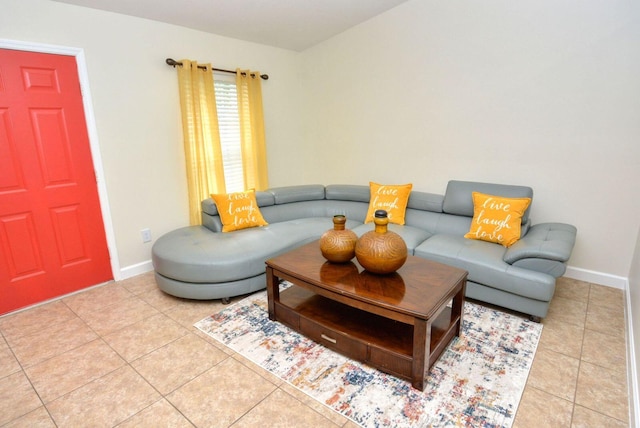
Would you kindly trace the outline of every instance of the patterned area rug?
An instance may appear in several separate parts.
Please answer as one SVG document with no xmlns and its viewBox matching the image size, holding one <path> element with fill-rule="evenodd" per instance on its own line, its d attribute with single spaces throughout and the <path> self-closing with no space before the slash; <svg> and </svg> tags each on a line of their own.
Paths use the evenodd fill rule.
<svg viewBox="0 0 640 428">
<path fill-rule="evenodd" d="M 364 427 L 508 427 L 512 425 L 540 337 L 543 325 L 468 302 L 464 306 L 463 334 L 452 342 L 437 362 L 432 366 L 424 392 L 413 389 L 409 383 L 349 359 L 318 344 L 277 322 L 268 320 L 266 290 L 250 296 L 214 315 L 194 324 L 197 328 L 301 390 L 312 397 Z"/>
</svg>

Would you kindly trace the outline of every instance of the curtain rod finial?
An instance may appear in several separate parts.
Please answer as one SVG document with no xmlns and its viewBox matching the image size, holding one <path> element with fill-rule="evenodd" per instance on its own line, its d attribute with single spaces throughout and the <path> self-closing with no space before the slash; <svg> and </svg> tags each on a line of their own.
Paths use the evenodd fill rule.
<svg viewBox="0 0 640 428">
<path fill-rule="evenodd" d="M 175 67 L 177 64 L 178 66 L 178 62 L 171 58 L 168 58 L 165 60 L 168 65 Z"/>
</svg>

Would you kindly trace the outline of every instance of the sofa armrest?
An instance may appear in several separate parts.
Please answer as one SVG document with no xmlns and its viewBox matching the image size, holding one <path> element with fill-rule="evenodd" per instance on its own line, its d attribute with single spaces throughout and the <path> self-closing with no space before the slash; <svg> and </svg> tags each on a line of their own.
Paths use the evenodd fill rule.
<svg viewBox="0 0 640 428">
<path fill-rule="evenodd" d="M 503 260 L 507 263 L 512 264 L 517 261 L 523 259 L 538 258 L 558 261 L 564 263 L 570 258 L 575 242 L 577 230 L 574 226 L 562 223 L 540 223 L 532 226 L 522 238 L 506 250 Z"/>
</svg>

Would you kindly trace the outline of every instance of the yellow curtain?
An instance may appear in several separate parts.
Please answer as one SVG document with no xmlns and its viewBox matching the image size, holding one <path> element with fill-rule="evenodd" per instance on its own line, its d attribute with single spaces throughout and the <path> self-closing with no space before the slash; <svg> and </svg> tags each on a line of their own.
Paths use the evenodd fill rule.
<svg viewBox="0 0 640 428">
<path fill-rule="evenodd" d="M 225 193 L 224 172 L 218 126 L 218 120 L 214 88 L 213 71 L 210 64 L 200 65 L 206 69 L 199 68 L 196 61 L 182 60 L 182 66 L 178 66 L 178 75 L 187 174 L 190 221 L 191 226 L 201 224 L 201 210 L 200 205 L 202 200 L 208 198 L 211 193 Z"/>
<path fill-rule="evenodd" d="M 264 190 L 268 188 L 268 177 L 262 100 L 260 72 L 244 70 L 236 69 L 236 80 L 240 126 L 244 179 L 246 189 Z"/>
</svg>

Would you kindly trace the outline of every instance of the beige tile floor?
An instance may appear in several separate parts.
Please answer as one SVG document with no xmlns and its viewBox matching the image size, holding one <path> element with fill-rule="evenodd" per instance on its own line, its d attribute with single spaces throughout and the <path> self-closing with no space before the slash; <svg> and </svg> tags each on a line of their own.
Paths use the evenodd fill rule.
<svg viewBox="0 0 640 428">
<path fill-rule="evenodd" d="M 125 281 L 108 284 L 46 304 L 0 318 L 0 427 L 130 427 L 137 426 L 260 427 L 273 426 L 356 427 L 353 423 L 327 409 L 193 328 L 195 322 L 223 308 L 219 301 L 201 302 L 173 298 L 159 291 L 150 272 Z M 623 292 L 619 290 L 563 278 L 559 282 L 549 315 L 544 320 L 543 333 L 515 421 L 514 427 L 628 427 L 628 406 Z"/>
</svg>

